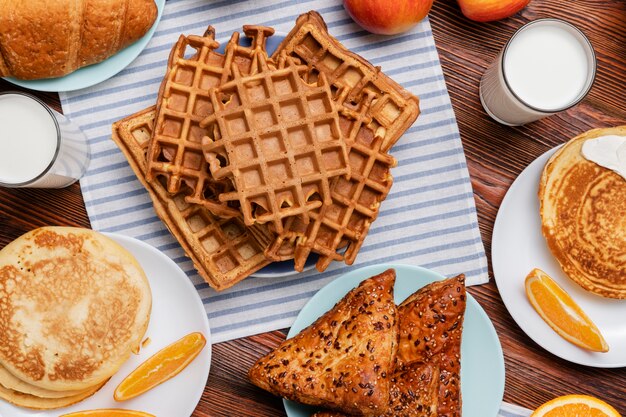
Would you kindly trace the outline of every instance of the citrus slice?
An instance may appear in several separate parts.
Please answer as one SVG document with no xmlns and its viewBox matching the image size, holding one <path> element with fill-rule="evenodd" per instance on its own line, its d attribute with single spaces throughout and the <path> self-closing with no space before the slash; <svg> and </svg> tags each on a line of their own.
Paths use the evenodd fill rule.
<svg viewBox="0 0 626 417">
<path fill-rule="evenodd" d="M 114 393 L 114 399 L 117 401 L 124 401 L 135 397 L 172 378 L 182 371 L 202 350 L 206 344 L 206 340 L 203 334 L 198 332 L 194 332 L 187 335 L 175 342 L 164 348 L 145 361 L 123 380 L 117 387 Z"/>
<path fill-rule="evenodd" d="M 566 340 L 584 349 L 600 352 L 607 352 L 609 347 L 597 327 L 585 313 L 566 292 L 543 271 L 535 267 L 526 278 L 525 287 L 527 296 L 531 304 L 548 325 Z"/>
<path fill-rule="evenodd" d="M 95 410 L 88 410 L 82 411 L 66 414 L 61 415 L 60 417 L 156 417 L 152 414 L 146 413 L 145 412 L 129 410 L 121 409 L 99 409 Z"/>
<path fill-rule="evenodd" d="M 621 417 L 617 410 L 605 402 L 597 398 L 585 395 L 566 395 L 554 399 L 542 405 L 532 413 L 531 417 Z"/>
</svg>

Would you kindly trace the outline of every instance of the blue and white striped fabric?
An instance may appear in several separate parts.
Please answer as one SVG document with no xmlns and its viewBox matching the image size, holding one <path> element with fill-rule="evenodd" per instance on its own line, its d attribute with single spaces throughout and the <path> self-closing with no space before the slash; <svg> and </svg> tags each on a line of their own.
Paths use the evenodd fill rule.
<svg viewBox="0 0 626 417">
<path fill-rule="evenodd" d="M 472 191 L 461 142 L 428 20 L 424 21 L 409 33 L 394 37 L 381 37 L 368 34 L 351 21 L 339 0 L 222 0 L 173 0 L 166 3 L 163 17 L 153 38 L 141 55 L 127 68 L 111 79 L 88 89 L 61 94 L 64 113 L 82 128 L 90 140 L 92 155 L 91 165 L 81 184 L 86 205 L 93 228 L 101 231 L 122 233 L 142 240 L 165 252 L 190 276 L 204 302 L 212 327 L 213 341 L 217 342 L 290 326 L 300 309 L 319 288 L 351 268 L 385 262 L 409 263 L 433 269 L 445 275 L 466 273 L 470 285 L 488 282 L 487 263 L 478 227 Z M 316 8 L 327 21 L 330 32 L 349 48 L 363 56 L 420 97 L 422 114 L 392 150 L 400 165 L 392 171 L 396 181 L 353 267 L 337 263 L 321 274 L 313 272 L 281 279 L 249 278 L 226 292 L 218 293 L 209 288 L 195 272 L 191 263 L 154 213 L 150 199 L 110 137 L 113 122 L 154 104 L 171 47 L 181 33 L 202 34 L 208 24 L 214 25 L 222 41 L 245 24 L 262 24 L 275 27 L 278 32 L 289 32 L 299 14 Z"/>
</svg>

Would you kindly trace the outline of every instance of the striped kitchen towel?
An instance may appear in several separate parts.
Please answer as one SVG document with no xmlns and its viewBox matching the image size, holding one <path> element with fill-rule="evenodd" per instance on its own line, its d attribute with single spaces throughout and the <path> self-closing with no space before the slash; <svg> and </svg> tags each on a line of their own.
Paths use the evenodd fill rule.
<svg viewBox="0 0 626 417">
<path fill-rule="evenodd" d="M 165 252 L 189 275 L 204 302 L 211 324 L 214 343 L 289 326 L 305 303 L 319 288 L 351 268 L 387 262 L 409 263 L 433 269 L 445 275 L 466 273 L 469 285 L 488 282 L 487 263 L 479 231 L 471 186 L 459 133 L 444 80 L 429 22 L 425 20 L 409 33 L 393 37 L 382 37 L 366 33 L 348 17 L 339 0 L 228 0 L 218 1 L 196 0 L 171 0 L 166 3 L 164 13 L 153 38 L 141 55 L 128 67 L 112 78 L 91 88 L 60 94 L 65 114 L 83 129 L 90 141 L 92 158 L 88 172 L 81 180 L 81 187 L 92 226 L 96 230 L 122 233 L 142 240 Z M 262 24 L 274 27 L 278 33 L 290 31 L 298 15 L 311 9 L 317 9 L 325 19 L 332 34 L 353 51 L 362 55 L 420 98 L 421 116 L 391 151 L 400 164 L 393 171 L 394 185 L 353 266 L 336 263 L 323 273 L 310 272 L 279 279 L 251 277 L 225 292 L 217 293 L 207 286 L 195 272 L 191 263 L 154 213 L 150 199 L 111 138 L 111 123 L 155 103 L 170 49 L 180 34 L 202 34 L 209 23 L 217 29 L 218 39 L 227 40 L 233 31 L 241 30 L 243 24 Z"/>
</svg>

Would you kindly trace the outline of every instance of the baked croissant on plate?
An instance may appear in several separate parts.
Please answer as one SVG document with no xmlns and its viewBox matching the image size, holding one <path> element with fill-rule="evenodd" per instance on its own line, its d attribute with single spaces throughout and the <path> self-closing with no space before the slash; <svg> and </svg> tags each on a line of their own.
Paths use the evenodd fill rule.
<svg viewBox="0 0 626 417">
<path fill-rule="evenodd" d="M 155 22 L 157 15 L 157 8 L 153 0 L 0 0 L 0 76 L 11 76 L 25 80 L 63 76 L 85 66 L 100 62 L 142 37 Z"/>
</svg>

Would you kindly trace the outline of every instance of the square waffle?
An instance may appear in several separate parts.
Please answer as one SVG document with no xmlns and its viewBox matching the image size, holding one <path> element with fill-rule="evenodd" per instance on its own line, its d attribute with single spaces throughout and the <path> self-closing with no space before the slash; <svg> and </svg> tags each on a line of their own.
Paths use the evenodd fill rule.
<svg viewBox="0 0 626 417">
<path fill-rule="evenodd" d="M 313 10 L 298 17 L 295 26 L 277 48 L 272 57 L 278 57 L 283 54 L 298 59 L 309 68 L 310 82 L 321 73 L 325 75 L 334 93 L 334 101 L 340 112 L 344 109 L 349 109 L 362 100 L 365 90 L 374 93 L 374 99 L 363 116 L 374 131 L 383 138 L 381 150 L 387 152 L 419 116 L 419 99 L 383 73 L 379 67 L 375 67 L 363 58 L 345 48 L 338 40 L 328 33 L 326 24 L 320 14 Z"/>
<path fill-rule="evenodd" d="M 210 132 L 203 140 L 203 151 L 215 180 L 232 178 L 235 190 L 223 193 L 219 197 L 222 202 L 236 201 L 240 203 L 245 224 L 270 223 L 278 234 L 282 232 L 282 219 L 296 217 L 305 224 L 309 223 L 309 212 L 331 202 L 329 182 L 331 178 L 349 175 L 345 142 L 340 132 L 337 112 L 334 107 L 329 86 L 324 76 L 318 77 L 315 83 L 309 84 L 301 78 L 308 71 L 306 66 L 296 64 L 292 59 L 277 58 L 277 68 L 271 68 L 261 55 L 258 61 L 259 69 L 250 75 L 242 75 L 237 67 L 233 66 L 233 80 L 209 91 L 213 112 L 199 124 Z"/>
<path fill-rule="evenodd" d="M 148 183 L 145 178 L 147 171 L 146 153 L 151 136 L 156 115 L 155 108 L 151 107 L 117 122 L 113 126 L 113 138 L 125 155 L 138 178 L 148 191 L 153 202 L 156 213 L 160 217 L 191 259 L 198 272 L 210 286 L 217 290 L 223 290 L 237 283 L 251 274 L 269 264 L 263 253 L 269 239 L 268 232 L 258 225 L 253 227 L 255 232 L 245 226 L 240 218 L 221 219 L 215 216 L 204 206 L 188 202 L 187 196 L 180 192 L 173 195 L 168 192 L 165 180 Z"/>
<path fill-rule="evenodd" d="M 148 169 L 146 177 L 149 182 L 154 182 L 158 178 L 165 178 L 167 191 L 173 195 L 183 192 L 188 203 L 202 204 L 218 217 L 237 217 L 240 211 L 217 198 L 219 194 L 232 190 L 232 184 L 228 179 L 216 180 L 211 176 L 201 150 L 201 140 L 208 132 L 199 124 L 204 118 L 212 113 L 213 109 L 208 90 L 230 80 L 232 67 L 236 67 L 240 73 L 247 74 L 254 68 L 259 55 L 266 56 L 265 45 L 266 38 L 274 33 L 272 28 L 260 26 L 244 26 L 244 34 L 252 39 L 250 47 L 239 45 L 239 33 L 235 31 L 226 46 L 224 55 L 216 51 L 220 44 L 215 41 L 215 31 L 210 25 L 203 36 L 181 36 L 170 52 L 167 71 L 158 94 L 154 136 L 148 150 Z M 196 51 L 189 57 L 189 50 Z"/>
<path fill-rule="evenodd" d="M 340 115 L 341 130 L 348 147 L 348 158 L 351 169 L 351 179 L 337 178 L 331 184 L 332 203 L 310 214 L 313 221 L 307 225 L 297 218 L 285 219 L 283 231 L 266 251 L 266 256 L 274 261 L 295 257 L 296 270 L 302 270 L 311 251 L 320 254 L 316 269 L 324 271 L 332 260 L 344 260 L 348 265 L 353 263 L 373 221 L 378 217 L 380 203 L 387 197 L 393 181 L 390 170 L 397 162 L 387 152 L 419 115 L 419 100 L 361 57 L 349 51 L 327 32 L 326 24 L 318 13 L 310 12 L 299 17 L 295 26 L 278 48 L 274 57 L 287 55 L 307 65 L 309 83 L 320 77 L 327 78 L 334 93 L 333 99 Z"/>
<path fill-rule="evenodd" d="M 297 218 L 286 219 L 284 230 L 266 251 L 266 256 L 276 261 L 295 258 L 296 270 L 302 270 L 311 251 L 320 255 L 317 264 L 318 270 L 322 271 L 326 269 L 332 260 L 345 261 L 348 265 L 353 263 L 372 222 L 377 218 L 380 205 L 390 191 L 393 181 L 390 170 L 396 163 L 395 159 L 382 150 L 383 138 L 366 125 L 362 116 L 368 112 L 375 95 L 368 91 L 361 102 L 350 109 L 346 108 L 339 117 L 342 134 L 349 148 L 348 157 L 351 168 L 351 178 L 335 178 L 331 184 L 331 192 L 332 202 L 311 213 L 312 221 L 307 225 Z"/>
</svg>

